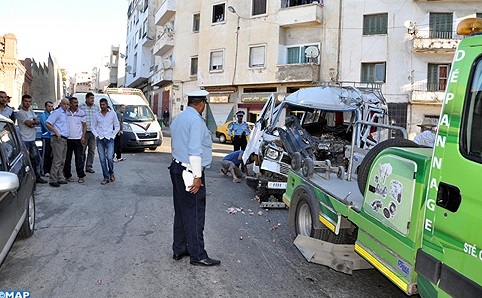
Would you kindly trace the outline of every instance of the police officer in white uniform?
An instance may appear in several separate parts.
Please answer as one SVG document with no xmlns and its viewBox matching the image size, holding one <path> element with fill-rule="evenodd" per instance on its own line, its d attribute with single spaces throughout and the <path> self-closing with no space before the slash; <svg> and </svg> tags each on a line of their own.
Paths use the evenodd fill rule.
<svg viewBox="0 0 482 298">
<path fill-rule="evenodd" d="M 236 114 L 237 120 L 229 124 L 228 129 L 228 135 L 233 137 L 233 143 L 234 151 L 245 150 L 247 145 L 247 137 L 250 133 L 250 129 L 248 124 L 243 119 L 244 115 L 244 111 L 238 111 Z"/>
<path fill-rule="evenodd" d="M 171 146 L 173 160 L 169 168 L 173 186 L 174 216 L 173 239 L 173 259 L 179 260 L 186 256 L 190 256 L 190 265 L 211 266 L 220 264 L 220 260 L 210 259 L 204 248 L 204 240 L 203 235 L 205 219 L 206 193 L 204 169 L 210 165 L 212 160 L 212 142 L 211 135 L 201 115 L 207 104 L 208 91 L 199 90 L 187 94 L 188 98 L 188 107 L 173 120 L 170 127 L 171 135 Z"/>
</svg>

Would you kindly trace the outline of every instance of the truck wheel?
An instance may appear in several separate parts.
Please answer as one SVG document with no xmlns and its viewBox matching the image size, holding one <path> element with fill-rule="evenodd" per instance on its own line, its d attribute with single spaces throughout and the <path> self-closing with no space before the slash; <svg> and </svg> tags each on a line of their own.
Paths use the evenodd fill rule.
<svg viewBox="0 0 482 298">
<path fill-rule="evenodd" d="M 310 178 L 313 176 L 314 172 L 314 163 L 312 159 L 308 157 L 309 158 L 305 158 L 302 163 L 302 173 L 304 177 Z"/>
<path fill-rule="evenodd" d="M 410 147 L 414 148 L 419 147 L 419 145 L 407 139 L 399 138 L 395 138 L 393 139 L 389 139 L 381 142 L 368 151 L 366 155 L 358 168 L 358 180 L 357 180 L 360 192 L 364 194 L 371 165 L 380 152 L 385 149 L 391 147 Z"/>
<path fill-rule="evenodd" d="M 148 147 L 150 148 L 148 149 L 153 151 L 157 149 L 157 145 L 156 147 Z"/>
<path fill-rule="evenodd" d="M 296 152 L 292 154 L 291 159 L 291 167 L 294 171 L 298 171 L 301 168 L 302 164 L 302 157 L 300 153 L 298 152 Z"/>
<path fill-rule="evenodd" d="M 35 224 L 35 201 L 34 196 L 32 193 L 28 199 L 27 213 L 20 231 L 19 232 L 19 237 L 22 238 L 28 238 L 32 236 L 34 232 Z"/>
<path fill-rule="evenodd" d="M 312 211 L 307 199 L 306 195 L 302 195 L 299 199 L 296 210 L 295 228 L 296 234 L 318 239 L 321 239 L 321 230 L 314 229 L 312 218 Z"/>
<path fill-rule="evenodd" d="M 226 144 L 226 136 L 224 134 L 220 134 L 219 137 L 219 142 L 224 144 L 225 142 Z"/>
</svg>

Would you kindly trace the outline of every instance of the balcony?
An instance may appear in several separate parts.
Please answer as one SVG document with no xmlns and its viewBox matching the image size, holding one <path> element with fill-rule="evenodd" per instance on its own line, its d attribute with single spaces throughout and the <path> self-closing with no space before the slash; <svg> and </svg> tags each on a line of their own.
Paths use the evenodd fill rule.
<svg viewBox="0 0 482 298">
<path fill-rule="evenodd" d="M 154 55 L 162 56 L 162 55 L 166 53 L 174 47 L 174 38 L 175 34 L 172 32 L 166 32 L 164 33 L 158 37 L 158 39 L 155 44 L 153 50 Z"/>
<path fill-rule="evenodd" d="M 445 53 L 455 53 L 455 51 L 462 38 L 463 37 L 459 36 L 454 32 L 446 32 L 426 30 L 418 30 L 413 41 L 413 52 L 422 53 L 434 53 L 438 54 Z"/>
<path fill-rule="evenodd" d="M 412 96 L 411 103 L 428 104 L 442 104 L 444 98 L 446 85 L 435 84 L 429 83 L 416 83 L 413 87 L 412 92 Z"/>
<path fill-rule="evenodd" d="M 164 0 L 159 9 L 156 13 L 155 17 L 155 21 L 156 25 L 161 26 L 165 25 L 174 15 L 176 12 L 176 0 Z"/>
<path fill-rule="evenodd" d="M 281 27 L 291 27 L 313 25 L 320 25 L 322 17 L 322 5 L 316 3 L 310 4 L 294 6 L 279 9 L 279 20 L 278 22 Z"/>
<path fill-rule="evenodd" d="M 168 85 L 172 83 L 173 77 L 173 72 L 172 68 L 168 69 L 164 69 L 162 68 L 150 77 L 151 85 L 160 87 Z"/>
<path fill-rule="evenodd" d="M 305 81 L 311 82 L 318 81 L 319 79 L 320 65 L 313 63 L 304 63 L 302 64 L 293 64 L 279 65 L 277 66 L 278 70 L 276 73 L 276 80 L 279 82 L 307 82 Z"/>
</svg>

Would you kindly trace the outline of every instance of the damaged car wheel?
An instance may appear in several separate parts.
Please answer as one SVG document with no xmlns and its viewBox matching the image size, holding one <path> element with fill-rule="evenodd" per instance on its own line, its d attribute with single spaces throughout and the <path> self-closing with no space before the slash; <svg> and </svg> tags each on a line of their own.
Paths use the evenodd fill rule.
<svg viewBox="0 0 482 298">
<path fill-rule="evenodd" d="M 314 172 L 314 163 L 312 159 L 310 158 L 305 158 L 302 163 L 302 173 L 304 177 L 310 178 L 313 176 Z"/>
<path fill-rule="evenodd" d="M 298 152 L 296 152 L 292 154 L 291 159 L 291 168 L 295 171 L 299 171 L 299 170 L 302 166 L 302 157 L 300 153 Z"/>
</svg>

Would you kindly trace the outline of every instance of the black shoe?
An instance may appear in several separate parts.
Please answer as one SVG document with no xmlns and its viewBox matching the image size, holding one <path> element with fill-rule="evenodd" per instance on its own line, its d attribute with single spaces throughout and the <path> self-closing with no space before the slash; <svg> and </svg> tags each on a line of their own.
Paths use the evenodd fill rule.
<svg viewBox="0 0 482 298">
<path fill-rule="evenodd" d="M 173 257 L 173 259 L 176 260 L 181 260 L 183 257 L 188 256 L 189 256 L 189 252 L 185 251 L 187 252 L 184 252 L 180 254 L 175 254 L 174 252 Z"/>
<path fill-rule="evenodd" d="M 56 182 L 59 184 L 66 184 L 69 182 L 60 180 Z"/>
<path fill-rule="evenodd" d="M 85 172 L 91 173 L 95 173 L 95 170 L 92 168 L 86 168 Z"/>
<path fill-rule="evenodd" d="M 36 183 L 43 184 L 49 183 L 47 181 L 42 179 L 42 177 L 41 179 L 40 177 L 36 179 Z"/>
<path fill-rule="evenodd" d="M 191 265 L 204 266 L 214 266 L 219 265 L 221 261 L 219 260 L 208 258 L 205 259 L 197 261 L 191 260 L 190 263 Z"/>
<path fill-rule="evenodd" d="M 49 185 L 53 187 L 60 187 L 60 184 L 56 182 L 50 182 Z"/>
</svg>

